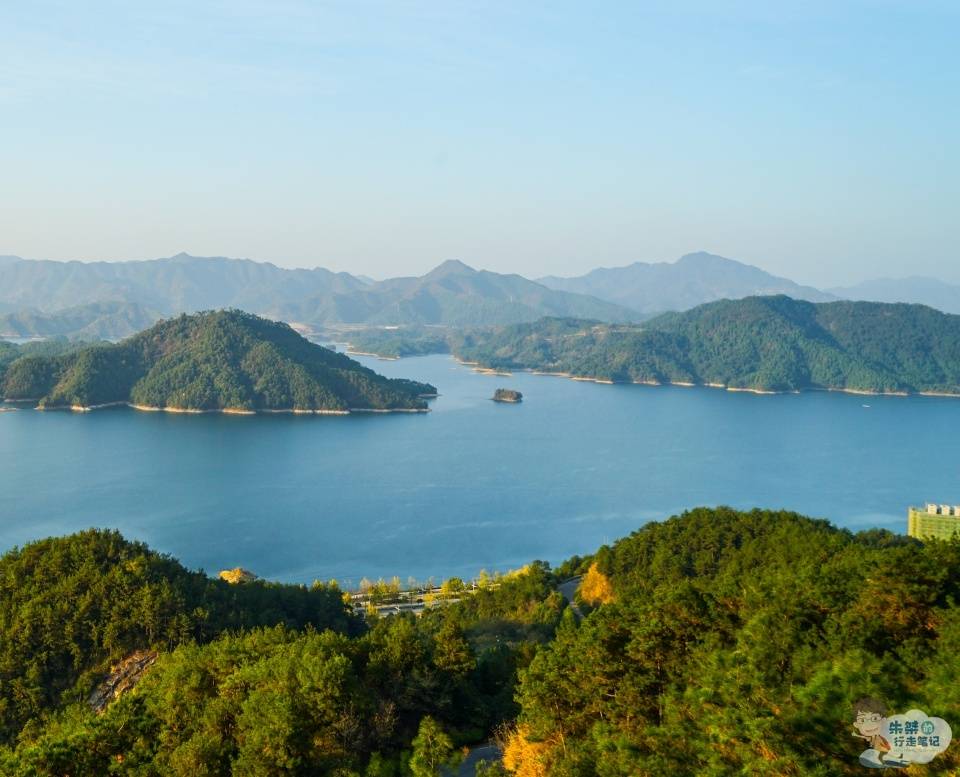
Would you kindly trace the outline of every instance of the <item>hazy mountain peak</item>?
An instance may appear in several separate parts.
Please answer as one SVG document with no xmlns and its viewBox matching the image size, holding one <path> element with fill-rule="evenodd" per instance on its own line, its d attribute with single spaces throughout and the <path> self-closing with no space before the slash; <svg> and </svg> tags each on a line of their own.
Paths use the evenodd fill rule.
<svg viewBox="0 0 960 777">
<path fill-rule="evenodd" d="M 793 298 L 812 301 L 830 301 L 833 296 L 813 288 L 799 285 L 789 280 L 775 276 L 757 267 L 704 251 L 685 254 L 673 263 L 635 263 L 624 267 L 596 270 L 576 278 L 543 278 L 539 281 L 550 288 L 593 296 L 646 313 L 686 310 L 704 303 L 725 298 L 734 299 L 758 295 L 785 294 Z"/>
<path fill-rule="evenodd" d="M 269 263 L 223 257 L 198 257 L 182 252 L 172 257 L 147 261 L 66 264 L 28 261 L 4 263 L 0 277 L 0 314 L 33 307 L 49 312 L 111 300 L 135 302 L 166 315 L 182 312 L 235 308 L 309 326 L 330 323 L 485 325 L 532 321 L 544 315 L 560 315 L 616 321 L 634 319 L 632 311 L 591 297 L 558 292 L 516 275 L 480 272 L 458 260 L 446 261 L 424 276 L 374 282 L 361 280 L 347 273 L 333 273 L 325 269 L 285 269 Z"/>
<path fill-rule="evenodd" d="M 683 255 L 674 263 L 675 265 L 698 266 L 720 266 L 753 267 L 744 263 L 705 251 L 698 251 Z"/>
<path fill-rule="evenodd" d="M 828 291 L 838 296 L 849 299 L 882 302 L 900 302 L 924 304 L 949 313 L 960 313 L 960 287 L 935 278 L 922 276 L 912 276 L 903 278 L 881 278 L 864 281 L 853 286 L 833 288 Z"/>
<path fill-rule="evenodd" d="M 466 274 L 474 274 L 478 271 L 461 261 L 456 259 L 451 259 L 443 262 L 428 273 L 425 277 L 438 277 L 457 274 L 457 275 Z"/>
</svg>

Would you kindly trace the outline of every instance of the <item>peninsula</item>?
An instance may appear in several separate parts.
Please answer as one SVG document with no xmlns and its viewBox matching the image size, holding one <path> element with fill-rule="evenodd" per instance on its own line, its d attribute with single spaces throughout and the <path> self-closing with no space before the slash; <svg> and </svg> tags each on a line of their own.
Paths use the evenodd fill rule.
<svg viewBox="0 0 960 777">
<path fill-rule="evenodd" d="M 448 351 L 462 361 L 488 369 L 506 371 L 520 369 L 605 383 L 698 385 L 758 393 L 831 390 L 870 394 L 960 396 L 960 318 L 923 305 L 862 302 L 810 303 L 779 295 L 712 302 L 682 313 L 667 313 L 641 324 L 619 324 L 571 318 L 546 318 L 530 323 L 447 332 L 443 338 L 416 328 L 396 330 L 389 334 L 373 332 L 355 338 L 367 351 L 381 352 L 381 346 L 395 355 Z"/>
<path fill-rule="evenodd" d="M 385 378 L 346 356 L 306 340 L 287 325 L 239 311 L 216 311 L 173 317 L 117 344 L 104 343 L 77 348 L 59 354 L 13 358 L 0 372 L 0 391 L 6 400 L 36 402 L 37 408 L 87 410 L 126 404 L 138 409 L 190 412 L 345 414 L 354 411 L 427 411 L 424 397 L 437 394 L 434 386 L 413 381 Z"/>
</svg>

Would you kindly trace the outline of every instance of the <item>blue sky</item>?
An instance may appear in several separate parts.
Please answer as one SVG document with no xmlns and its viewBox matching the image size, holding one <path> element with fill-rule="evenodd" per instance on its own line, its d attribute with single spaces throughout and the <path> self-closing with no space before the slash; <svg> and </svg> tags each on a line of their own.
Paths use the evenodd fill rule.
<svg viewBox="0 0 960 777">
<path fill-rule="evenodd" d="M 38 258 L 121 259 L 188 253 L 253 257 L 291 266 L 320 265 L 378 276 L 420 273 L 450 257 L 493 270 L 574 275 L 596 266 L 663 260 L 704 248 L 824 287 L 870 277 L 929 274 L 960 282 L 960 56 L 956 42 L 960 2 L 433 2 L 104 2 L 0 2 L 0 252 Z"/>
</svg>

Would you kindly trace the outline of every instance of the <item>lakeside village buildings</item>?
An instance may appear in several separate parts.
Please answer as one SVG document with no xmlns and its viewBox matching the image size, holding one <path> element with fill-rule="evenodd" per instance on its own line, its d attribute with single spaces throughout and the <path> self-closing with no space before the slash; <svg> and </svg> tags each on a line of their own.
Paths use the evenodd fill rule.
<svg viewBox="0 0 960 777">
<path fill-rule="evenodd" d="M 927 503 L 924 508 L 908 508 L 908 535 L 919 539 L 930 538 L 949 540 L 956 534 L 960 534 L 960 505 L 939 505 L 932 503 Z"/>
</svg>

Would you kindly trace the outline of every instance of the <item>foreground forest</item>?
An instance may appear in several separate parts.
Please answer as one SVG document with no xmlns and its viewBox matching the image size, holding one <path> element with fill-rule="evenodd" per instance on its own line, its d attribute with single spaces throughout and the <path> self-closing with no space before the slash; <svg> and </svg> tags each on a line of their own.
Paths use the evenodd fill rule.
<svg viewBox="0 0 960 777">
<path fill-rule="evenodd" d="M 405 380 L 387 379 L 346 356 L 310 342 L 287 325 L 238 311 L 220 311 L 177 316 L 116 344 L 102 343 L 84 347 L 52 345 L 45 354 L 34 347 L 0 344 L 0 395 L 9 400 L 36 401 L 40 407 L 82 407 L 126 403 L 147 407 L 195 410 L 256 410 L 347 411 L 354 408 L 419 410 L 427 408 L 422 396 L 436 394 L 434 386 Z"/>
<path fill-rule="evenodd" d="M 877 529 L 856 534 L 793 513 L 703 508 L 646 527 L 589 557 L 571 559 L 555 570 L 538 562 L 455 603 L 426 610 L 424 616 L 355 617 L 335 583 L 306 587 L 255 582 L 233 585 L 213 580 L 112 532 L 90 531 L 9 551 L 0 560 L 0 772 L 12 775 L 338 775 L 342 777 L 434 775 L 464 747 L 496 736 L 503 748 L 503 764 L 484 767 L 482 773 L 539 777 L 669 775 L 850 775 L 863 773 L 856 759 L 864 744 L 853 736 L 853 702 L 872 695 L 898 712 L 916 707 L 956 725 L 960 718 L 960 543 L 921 543 Z M 86 701 L 113 665 L 136 650 L 158 650 L 159 658 L 134 688 L 97 714 Z M 949 749 L 927 767 L 913 766 L 910 774 L 947 774 L 960 766 L 959 750 Z M 576 612 L 560 594 L 558 583 L 582 574 Z"/>
<path fill-rule="evenodd" d="M 354 349 L 386 356 L 407 356 L 450 351 L 461 359 L 496 369 L 530 369 L 621 382 L 712 384 L 717 386 L 765 391 L 789 391 L 809 389 L 840 389 L 875 392 L 925 392 L 960 393 L 960 316 L 945 314 L 921 305 L 850 302 L 809 303 L 779 296 L 716 301 L 683 313 L 667 313 L 642 324 L 612 324 L 571 319 L 549 318 L 531 323 L 461 332 L 419 328 L 372 331 L 350 335 Z"/>
</svg>

